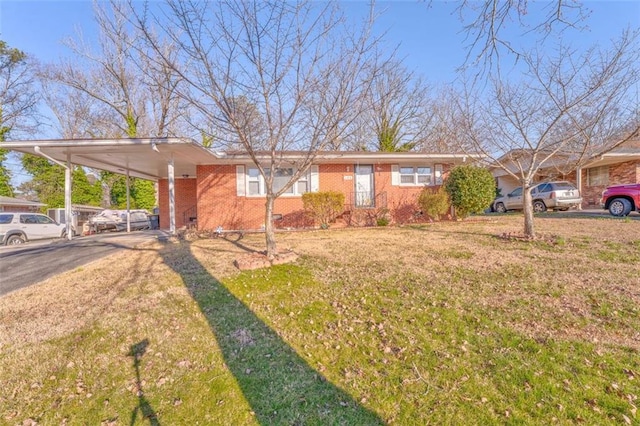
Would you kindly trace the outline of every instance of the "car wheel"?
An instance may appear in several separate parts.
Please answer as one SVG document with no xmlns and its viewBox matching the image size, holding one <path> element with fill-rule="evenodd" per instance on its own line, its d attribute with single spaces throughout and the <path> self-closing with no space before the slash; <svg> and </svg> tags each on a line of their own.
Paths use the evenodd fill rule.
<svg viewBox="0 0 640 426">
<path fill-rule="evenodd" d="M 537 213 L 545 212 L 547 210 L 546 206 L 544 202 L 539 200 L 537 200 L 533 202 L 533 211 Z"/>
<path fill-rule="evenodd" d="M 504 213 L 507 211 L 503 203 L 497 203 L 495 206 L 495 211 L 499 213 Z"/>
<path fill-rule="evenodd" d="M 626 216 L 630 213 L 631 209 L 631 203 L 627 200 L 623 198 L 616 198 L 610 203 L 609 207 L 609 211 L 611 215 L 618 217 L 622 217 Z"/>
<path fill-rule="evenodd" d="M 9 245 L 14 245 L 21 244 L 25 243 L 25 239 L 20 235 L 11 235 L 7 240 L 6 244 Z"/>
</svg>

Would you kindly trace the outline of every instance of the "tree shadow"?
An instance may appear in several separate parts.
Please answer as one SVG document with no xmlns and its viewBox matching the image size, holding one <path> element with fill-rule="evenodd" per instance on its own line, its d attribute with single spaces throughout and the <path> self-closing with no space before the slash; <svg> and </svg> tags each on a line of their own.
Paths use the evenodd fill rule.
<svg viewBox="0 0 640 426">
<path fill-rule="evenodd" d="M 128 355 L 129 356 L 133 357 L 133 363 L 136 375 L 136 390 L 138 398 L 138 405 L 133 410 L 131 416 L 130 425 L 135 425 L 139 412 L 143 421 L 146 418 L 151 426 L 160 426 L 160 423 L 157 418 L 157 415 L 146 398 L 142 386 L 142 382 L 140 372 L 140 368 L 141 360 L 149 344 L 149 339 L 145 339 L 131 346 Z"/>
<path fill-rule="evenodd" d="M 319 372 L 315 370 L 273 329 L 259 318 L 250 308 L 237 298 L 194 257 L 190 250 L 190 242 L 167 244 L 161 251 L 164 262 L 181 276 L 188 290 L 205 316 L 221 350 L 226 364 L 237 382 L 257 421 L 264 425 L 284 424 L 293 425 L 321 424 L 325 425 L 357 424 L 362 425 L 381 425 L 385 422 L 372 411 L 362 406 L 350 395 L 330 382 Z"/>
</svg>

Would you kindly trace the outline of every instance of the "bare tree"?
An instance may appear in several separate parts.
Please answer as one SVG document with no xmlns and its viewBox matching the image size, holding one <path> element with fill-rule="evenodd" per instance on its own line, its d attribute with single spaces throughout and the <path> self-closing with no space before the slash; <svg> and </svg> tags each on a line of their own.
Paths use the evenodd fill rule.
<svg viewBox="0 0 640 426">
<path fill-rule="evenodd" d="M 37 128 L 39 124 L 36 107 L 39 100 L 33 69 L 34 65 L 25 53 L 16 48 L 11 48 L 4 41 L 0 40 L 0 141 L 5 140 L 10 132 L 32 134 Z"/>
<path fill-rule="evenodd" d="M 138 8 L 136 12 L 136 25 L 145 32 L 148 43 L 156 43 L 156 32 L 161 33 L 179 48 L 180 56 L 176 58 L 164 57 L 165 61 L 189 85 L 179 93 L 212 129 L 214 147 L 221 148 L 240 145 L 252 160 L 264 180 L 266 188 L 265 221 L 267 255 L 272 259 L 277 253 L 272 213 L 275 199 L 289 189 L 308 169 L 317 155 L 338 140 L 361 112 L 353 107 L 364 95 L 370 83 L 365 77 L 376 62 L 375 40 L 370 37 L 370 21 L 364 22 L 362 28 L 354 28 L 345 21 L 335 2 L 228 1 L 210 2 L 170 1 L 167 8 L 153 15 L 153 10 Z M 303 153 L 298 160 L 284 159 L 282 153 L 289 150 L 297 150 Z M 131 9 L 141 6 L 131 1 Z M 289 175 L 281 173 L 285 170 L 294 170 Z M 162 54 L 158 47 L 155 54 Z M 149 24 L 154 19 L 154 28 Z"/>
<path fill-rule="evenodd" d="M 65 42 L 75 56 L 55 65 L 43 66 L 40 72 L 47 102 L 60 123 L 61 133 L 66 137 L 164 137 L 183 133 L 185 128 L 185 115 L 184 104 L 176 94 L 181 81 L 169 66 L 155 58 L 145 41 L 127 21 L 121 11 L 126 4 L 115 1 L 111 2 L 95 2 L 94 7 L 95 20 L 99 31 L 98 48 L 94 50 L 90 43 L 85 43 L 80 34 L 74 39 L 69 39 Z M 107 172 L 101 172 L 104 190 L 103 204 L 108 207 L 111 203 L 111 187 L 123 177 Z M 164 57 L 173 58 L 177 53 L 170 44 L 157 44 Z"/>
<path fill-rule="evenodd" d="M 29 134 L 34 132 L 39 124 L 36 106 L 39 99 L 32 70 L 33 65 L 26 54 L 19 49 L 10 47 L 4 41 L 0 40 L 0 142 L 18 134 Z M 14 192 L 11 182 L 11 173 L 5 162 L 9 154 L 8 150 L 0 149 L 0 195 L 13 196 Z"/>
<path fill-rule="evenodd" d="M 631 92 L 638 83 L 639 63 L 638 35 L 627 32 L 609 51 L 601 51 L 594 48 L 581 55 L 567 48 L 559 47 L 554 54 L 536 52 L 520 55 L 528 70 L 515 82 L 504 82 L 497 78 L 491 79 L 489 93 L 479 93 L 476 87 L 470 87 L 458 96 L 457 113 L 450 116 L 449 127 L 458 133 L 465 148 L 472 147 L 475 152 L 482 152 L 495 165 L 520 182 L 524 189 L 524 232 L 526 236 L 535 236 L 531 191 L 535 176 L 543 168 L 552 168 L 563 174 L 574 171 L 583 164 L 596 152 L 603 152 L 638 134 L 640 118 Z"/>
<path fill-rule="evenodd" d="M 434 113 L 431 104 L 429 86 L 419 77 L 397 61 L 388 61 L 382 68 L 372 70 L 375 74 L 371 77 L 372 83 L 364 102 L 360 107 L 364 110 L 357 123 L 357 130 L 350 139 L 350 144 L 357 149 L 362 149 L 391 152 L 404 152 L 412 150 L 423 145 L 433 124 Z"/>
<path fill-rule="evenodd" d="M 106 3 L 95 3 L 94 9 L 96 22 L 99 30 L 98 50 L 94 52 L 90 44 L 84 42 L 81 35 L 74 39 L 67 39 L 66 44 L 76 56 L 59 64 L 43 67 L 40 74 L 45 83 L 50 101 L 60 120 L 76 120 L 83 112 L 91 112 L 82 128 L 87 130 L 90 135 L 101 134 L 113 137 L 160 136 L 174 135 L 182 130 L 180 121 L 182 105 L 176 95 L 177 87 L 180 83 L 178 76 L 148 53 L 147 47 L 119 11 L 123 5 L 118 2 Z M 170 45 L 161 45 L 162 53 L 167 57 L 175 57 L 175 52 Z"/>
<path fill-rule="evenodd" d="M 515 27 L 520 33 L 518 39 L 523 36 L 532 35 L 536 39 L 544 40 L 553 35 L 557 36 L 566 30 L 583 28 L 589 13 L 579 0 L 555 0 L 547 2 L 535 2 L 528 0 L 490 0 L 482 2 L 465 0 L 458 4 L 456 9 L 463 23 L 468 43 L 465 65 L 481 65 L 480 70 L 477 77 L 493 70 L 500 72 L 501 65 L 505 57 L 510 56 L 517 62 L 527 49 L 517 43 L 514 36 L 510 38 L 506 34 Z"/>
</svg>

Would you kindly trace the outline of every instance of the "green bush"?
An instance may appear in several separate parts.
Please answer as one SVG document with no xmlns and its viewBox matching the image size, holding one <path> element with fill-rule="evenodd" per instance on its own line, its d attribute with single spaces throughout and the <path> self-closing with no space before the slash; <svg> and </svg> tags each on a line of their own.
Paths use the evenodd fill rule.
<svg viewBox="0 0 640 426">
<path fill-rule="evenodd" d="M 431 188 L 425 187 L 421 192 L 418 198 L 418 204 L 422 211 L 422 212 L 435 220 L 439 220 L 441 216 L 448 212 L 450 205 L 449 195 L 441 186 L 437 191 Z"/>
<path fill-rule="evenodd" d="M 381 217 L 376 220 L 376 225 L 381 227 L 389 225 L 390 221 L 386 216 L 382 217 Z"/>
<path fill-rule="evenodd" d="M 345 200 L 344 194 L 336 191 L 326 191 L 322 192 L 310 192 L 302 194 L 302 200 L 305 211 L 323 228 L 327 228 L 331 222 L 333 222 L 339 214 L 343 211 Z"/>
<path fill-rule="evenodd" d="M 496 191 L 494 178 L 487 169 L 475 166 L 467 165 L 461 165 L 453 168 L 445 182 L 444 186 L 449 196 L 457 216 L 462 219 L 468 216 L 472 213 L 478 213 L 482 212 L 489 207 L 495 196 Z"/>
</svg>

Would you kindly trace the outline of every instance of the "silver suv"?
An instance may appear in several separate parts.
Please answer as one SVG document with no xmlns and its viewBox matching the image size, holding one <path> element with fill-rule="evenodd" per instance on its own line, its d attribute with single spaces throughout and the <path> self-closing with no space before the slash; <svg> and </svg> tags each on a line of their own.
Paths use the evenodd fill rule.
<svg viewBox="0 0 640 426">
<path fill-rule="evenodd" d="M 582 202 L 579 191 L 572 183 L 563 181 L 551 182 L 541 183 L 535 186 L 531 191 L 533 208 L 534 212 L 543 212 L 547 210 L 558 210 L 565 211 L 570 208 L 579 206 Z M 522 187 L 518 187 L 505 196 L 496 198 L 493 203 L 493 210 L 497 212 L 503 213 L 510 210 L 523 210 L 523 191 Z"/>
<path fill-rule="evenodd" d="M 66 225 L 58 223 L 44 214 L 25 212 L 0 212 L 0 244 L 7 245 L 21 244 L 31 240 L 35 240 L 53 238 L 64 238 L 66 235 Z"/>
</svg>

